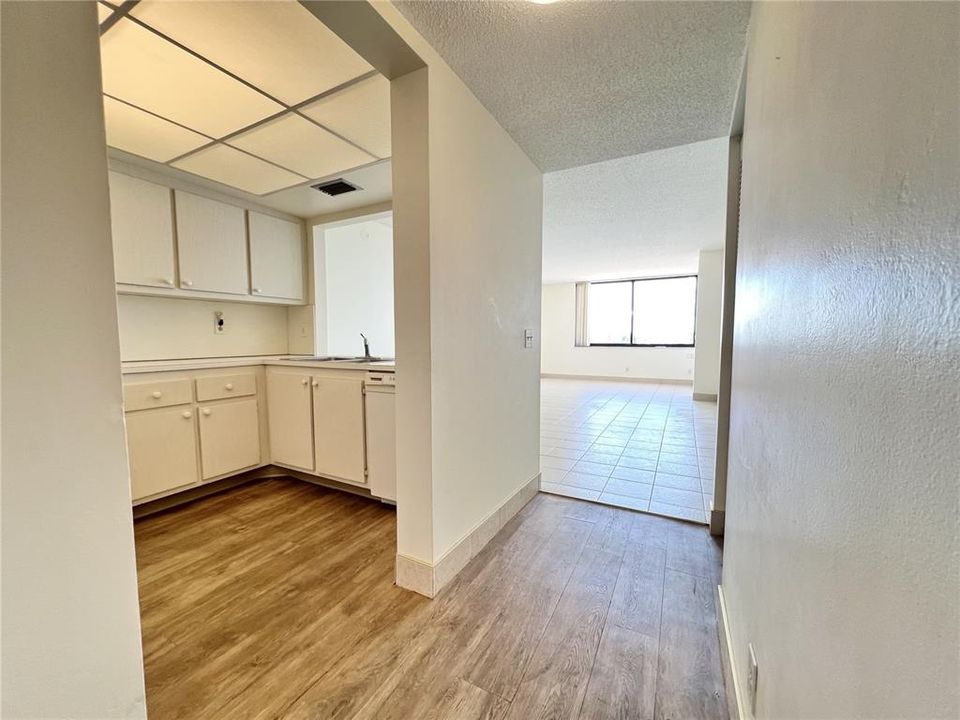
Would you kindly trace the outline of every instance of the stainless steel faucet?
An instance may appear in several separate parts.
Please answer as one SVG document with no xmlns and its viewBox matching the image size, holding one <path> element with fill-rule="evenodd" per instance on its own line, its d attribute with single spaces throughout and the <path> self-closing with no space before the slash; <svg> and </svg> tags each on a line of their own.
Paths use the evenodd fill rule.
<svg viewBox="0 0 960 720">
<path fill-rule="evenodd" d="M 372 358 L 370 351 L 369 343 L 367 338 L 362 332 L 360 334 L 363 340 L 364 348 L 364 358 L 368 360 Z"/>
</svg>

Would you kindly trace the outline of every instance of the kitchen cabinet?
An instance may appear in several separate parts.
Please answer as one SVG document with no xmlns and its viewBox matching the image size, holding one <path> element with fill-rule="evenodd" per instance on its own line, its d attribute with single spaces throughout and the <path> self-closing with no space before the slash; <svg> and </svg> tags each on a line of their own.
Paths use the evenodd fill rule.
<svg viewBox="0 0 960 720">
<path fill-rule="evenodd" d="M 266 373 L 266 385 L 271 461 L 309 472 L 313 472 L 314 464 L 313 427 L 312 420 L 313 409 L 311 379 L 305 368 L 267 368 Z"/>
<path fill-rule="evenodd" d="M 176 280 L 171 189 L 147 181 L 110 171 L 109 180 L 112 232 L 116 282 L 140 286 L 174 288 Z"/>
<path fill-rule="evenodd" d="M 199 404 L 199 428 L 202 477 L 205 480 L 259 465 L 261 456 L 257 397 L 250 397 L 241 399 Z"/>
<path fill-rule="evenodd" d="M 337 377 L 314 375 L 312 379 L 315 459 L 314 467 L 317 474 L 357 483 L 366 483 L 365 467 L 363 377 Z"/>
<path fill-rule="evenodd" d="M 251 294 L 258 296 L 297 300 L 304 300 L 304 249 L 303 230 L 301 225 L 254 211 L 248 211 L 251 276 Z"/>
<path fill-rule="evenodd" d="M 177 244 L 179 260 L 179 287 L 186 290 L 245 295 L 249 294 L 245 211 L 238 207 L 175 189 Z"/>
<path fill-rule="evenodd" d="M 171 407 L 126 413 L 126 422 L 132 496 L 136 500 L 197 483 L 195 412 L 190 404 Z"/>
</svg>

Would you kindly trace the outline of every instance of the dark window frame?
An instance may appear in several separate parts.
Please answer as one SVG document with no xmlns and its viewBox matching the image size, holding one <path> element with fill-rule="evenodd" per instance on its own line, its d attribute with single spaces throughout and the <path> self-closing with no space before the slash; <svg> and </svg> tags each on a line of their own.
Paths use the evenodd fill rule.
<svg viewBox="0 0 960 720">
<path fill-rule="evenodd" d="M 588 285 L 597 285 L 623 283 L 630 283 L 631 294 L 630 303 L 630 343 L 598 343 L 588 342 L 587 347 L 644 347 L 657 348 L 661 347 L 668 348 L 696 348 L 696 326 L 697 292 L 699 280 L 697 273 L 690 274 L 659 276 L 614 280 L 590 281 Z M 640 343 L 633 343 L 635 295 L 635 285 L 639 282 L 672 279 L 685 279 L 693 277 L 695 281 L 694 288 L 695 301 L 694 306 L 694 328 L 692 342 L 688 344 Z M 587 332 L 589 336 L 589 326 Z"/>
</svg>

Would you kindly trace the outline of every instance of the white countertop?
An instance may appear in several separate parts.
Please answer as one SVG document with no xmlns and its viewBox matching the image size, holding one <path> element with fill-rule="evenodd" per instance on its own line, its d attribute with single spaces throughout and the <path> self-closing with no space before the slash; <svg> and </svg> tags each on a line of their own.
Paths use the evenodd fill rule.
<svg viewBox="0 0 960 720">
<path fill-rule="evenodd" d="M 126 361 L 121 364 L 122 374 L 129 374 L 172 371 L 264 365 L 295 366 L 348 370 L 372 370 L 386 372 L 395 372 L 395 360 L 371 362 L 329 361 L 319 361 L 306 356 L 286 355 L 272 356 L 252 356 L 163 360 Z"/>
</svg>

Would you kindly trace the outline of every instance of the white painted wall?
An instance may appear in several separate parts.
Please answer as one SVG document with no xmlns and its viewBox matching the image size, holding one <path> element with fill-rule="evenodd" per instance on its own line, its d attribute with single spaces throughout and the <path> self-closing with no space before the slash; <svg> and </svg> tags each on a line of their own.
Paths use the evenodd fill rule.
<svg viewBox="0 0 960 720">
<path fill-rule="evenodd" d="M 745 689 L 747 643 L 753 642 L 759 663 L 758 718 L 955 718 L 960 716 L 960 589 L 958 524 L 960 449 L 960 305 L 960 250 L 957 199 L 960 194 L 960 31 L 960 5 L 953 3 L 803 3 L 756 3 L 752 16 L 743 149 L 743 186 L 733 363 L 730 449 L 723 577 L 737 676 Z"/>
<path fill-rule="evenodd" d="M 189 299 L 121 295 L 117 297 L 122 360 L 142 360 L 284 354 L 289 352 L 288 307 L 262 304 L 218 302 Z M 226 333 L 214 334 L 214 314 L 217 310 L 224 313 Z"/>
<path fill-rule="evenodd" d="M 719 389 L 721 318 L 723 282 L 723 249 L 716 250 L 701 250 L 699 254 L 695 330 L 694 394 L 699 395 L 717 396 Z"/>
<path fill-rule="evenodd" d="M 539 358 L 536 348 L 524 349 L 523 330 L 540 328 L 542 174 L 451 70 L 430 65 L 430 249 L 433 412 L 434 554 L 438 559 L 504 501 L 539 474 Z"/>
<path fill-rule="evenodd" d="M 332 355 L 361 355 L 363 351 L 362 332 L 368 337 L 372 355 L 395 357 L 394 324 L 393 235 L 389 217 L 324 228 L 327 333 L 326 352 Z"/>
<path fill-rule="evenodd" d="M 719 138 L 545 174 L 544 179 L 543 280 L 546 284 L 582 281 L 696 273 L 699 249 L 722 246 L 724 238 L 727 165 L 727 139 Z"/>
<path fill-rule="evenodd" d="M 541 373 L 549 375 L 587 376 L 692 381 L 695 348 L 651 348 L 575 347 L 575 325 L 576 303 L 574 282 L 542 285 L 541 358 Z"/>
<path fill-rule="evenodd" d="M 537 348 L 523 349 L 523 331 L 540 327 L 542 174 L 462 83 L 393 6 L 380 2 L 374 6 L 428 64 L 428 68 L 393 81 L 393 136 L 395 181 L 394 210 L 398 385 L 398 553 L 431 565 L 538 473 L 539 363 Z"/>
<path fill-rule="evenodd" d="M 3 574 L 1 715 L 5 718 L 146 718 L 130 491 L 123 420 L 104 129 L 101 100 L 97 17 L 94 3 L 0 3 L 2 63 L 2 284 L 2 556 Z"/>
<path fill-rule="evenodd" d="M 429 572 L 434 559 L 433 463 L 430 246 L 430 181 L 428 125 L 428 69 L 424 68 L 391 81 L 392 160 L 394 173 L 403 179 L 393 183 L 395 308 L 395 322 L 398 380 L 395 399 L 397 460 L 397 555 L 419 561 Z"/>
</svg>

